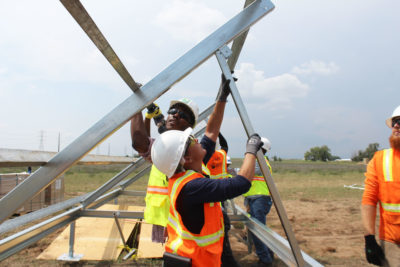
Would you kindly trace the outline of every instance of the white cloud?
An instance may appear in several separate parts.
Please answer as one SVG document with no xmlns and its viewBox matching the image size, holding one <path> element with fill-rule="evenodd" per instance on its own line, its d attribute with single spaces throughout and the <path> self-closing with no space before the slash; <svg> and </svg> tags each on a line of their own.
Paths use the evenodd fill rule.
<svg viewBox="0 0 400 267">
<path fill-rule="evenodd" d="M 337 73 L 339 70 L 339 66 L 338 66 L 333 62 L 326 63 L 326 62 L 321 61 L 317 61 L 311 60 L 310 62 L 304 63 L 299 66 L 301 67 L 297 67 L 297 66 L 292 69 L 293 74 L 306 74 L 304 75 L 312 74 L 325 75 L 329 75 Z"/>
<path fill-rule="evenodd" d="M 310 89 L 308 85 L 300 81 L 295 75 L 287 73 L 274 77 L 266 78 L 263 71 L 256 70 L 253 64 L 249 63 L 242 63 L 239 68 L 235 73 L 239 79 L 237 83 L 243 97 L 250 101 L 251 104 L 255 104 L 263 109 L 275 110 L 290 109 L 294 100 L 293 99 L 306 97 Z"/>
<path fill-rule="evenodd" d="M 7 68 L 5 67 L 0 67 L 0 75 L 5 74 L 7 72 Z"/>
<path fill-rule="evenodd" d="M 208 7 L 202 3 L 195 1 L 174 0 L 172 4 L 157 16 L 155 23 L 171 34 L 175 39 L 193 42 L 197 42 L 201 40 L 226 21 L 224 15 L 219 11 Z"/>
</svg>

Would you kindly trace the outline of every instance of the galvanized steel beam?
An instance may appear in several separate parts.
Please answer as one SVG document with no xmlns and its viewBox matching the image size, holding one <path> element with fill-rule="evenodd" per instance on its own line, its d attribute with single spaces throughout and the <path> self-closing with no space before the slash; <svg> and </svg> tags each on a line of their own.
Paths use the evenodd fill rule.
<svg viewBox="0 0 400 267">
<path fill-rule="evenodd" d="M 76 21 L 81 27 L 101 52 L 133 92 L 137 91 L 139 88 L 136 83 L 127 70 L 104 36 L 99 29 L 90 16 L 79 0 L 60 0 L 65 7 Z"/>
<path fill-rule="evenodd" d="M 257 159 L 265 180 L 268 186 L 273 202 L 278 214 L 283 227 L 292 249 L 295 258 L 298 266 L 305 266 L 304 259 L 303 259 L 296 239 L 293 232 L 289 221 L 277 190 L 268 167 L 264 159 L 264 156 L 260 150 L 257 154 Z M 231 94 L 246 132 L 248 137 L 255 133 L 254 129 L 248 116 L 247 111 L 243 103 L 238 90 L 231 74 L 231 72 L 227 63 L 225 55 L 227 47 L 225 45 L 224 50 L 218 50 L 215 54 L 222 71 L 227 79 L 230 79 L 230 84 Z"/>
<path fill-rule="evenodd" d="M 297 266 L 297 261 L 294 257 L 289 242 L 268 227 L 257 220 L 253 218 L 249 217 L 249 214 L 236 205 L 236 209 L 243 215 L 242 220 L 252 233 L 255 235 L 266 245 L 283 261 L 289 266 Z M 304 266 L 322 267 L 322 265 L 304 252 L 300 251 L 304 260 Z"/>
<path fill-rule="evenodd" d="M 79 137 L 67 147 L 50 160 L 47 164 L 40 168 L 21 184 L 15 188 L 0 200 L 0 223 L 6 219 L 26 201 L 42 190 L 60 175 L 70 168 L 74 163 L 78 161 L 99 143 L 121 127 L 135 114 L 157 99 L 161 95 L 215 53 L 218 49 L 231 41 L 241 33 L 246 30 L 268 13 L 273 10 L 274 6 L 269 0 L 257 0 L 226 23 L 182 56 L 154 78 L 142 87 Z"/>
</svg>

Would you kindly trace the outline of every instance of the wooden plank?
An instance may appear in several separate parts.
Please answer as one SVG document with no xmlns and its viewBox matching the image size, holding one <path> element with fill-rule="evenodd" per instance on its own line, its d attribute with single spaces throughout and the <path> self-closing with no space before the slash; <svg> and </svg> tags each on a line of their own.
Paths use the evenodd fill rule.
<svg viewBox="0 0 400 267">
<path fill-rule="evenodd" d="M 122 241 L 116 224 L 114 218 L 98 218 L 87 217 L 83 218 L 79 218 L 76 222 L 75 231 L 75 237 L 74 254 L 83 254 L 82 260 L 116 260 L 122 251 Z M 70 229 L 68 226 L 36 259 L 45 259 L 54 260 L 63 254 L 69 252 L 69 235 Z M 136 224 L 137 220 L 131 219 L 119 219 L 124 238 L 127 239 Z M 99 208 L 99 210 L 118 210 L 139 211 L 143 211 L 144 207 L 116 205 L 107 204 Z"/>
<path fill-rule="evenodd" d="M 165 248 L 165 244 L 157 243 L 152 242 L 151 238 L 152 234 L 152 224 L 142 223 L 141 228 L 139 243 L 138 249 L 138 253 L 137 257 L 140 258 L 161 258 L 163 255 Z"/>
</svg>

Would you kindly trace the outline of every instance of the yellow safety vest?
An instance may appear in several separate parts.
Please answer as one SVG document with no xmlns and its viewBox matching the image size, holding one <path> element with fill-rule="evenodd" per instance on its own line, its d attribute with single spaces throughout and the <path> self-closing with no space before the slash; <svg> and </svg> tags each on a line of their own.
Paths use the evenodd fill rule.
<svg viewBox="0 0 400 267">
<path fill-rule="evenodd" d="M 248 196 L 259 195 L 270 195 L 270 193 L 267 185 L 263 176 L 255 175 L 252 180 L 252 185 L 249 191 L 242 195 L 246 197 Z M 264 157 L 267 164 L 272 174 L 272 169 L 266 157 Z"/>
<path fill-rule="evenodd" d="M 149 177 L 147 191 L 145 199 L 146 207 L 144 213 L 144 218 L 147 223 L 159 225 L 166 227 L 169 213 L 169 206 L 168 187 L 168 183 L 166 179 L 166 175 L 159 171 L 153 164 Z"/>
</svg>

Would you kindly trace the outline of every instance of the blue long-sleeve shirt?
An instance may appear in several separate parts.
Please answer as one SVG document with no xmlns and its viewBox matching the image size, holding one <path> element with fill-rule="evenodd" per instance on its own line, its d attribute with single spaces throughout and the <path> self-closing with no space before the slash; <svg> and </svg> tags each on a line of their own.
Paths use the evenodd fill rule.
<svg viewBox="0 0 400 267">
<path fill-rule="evenodd" d="M 176 201 L 177 210 L 181 216 L 184 224 L 190 232 L 199 234 L 204 224 L 204 203 L 213 202 L 221 202 L 238 196 L 248 191 L 252 184 L 243 176 L 238 175 L 228 179 L 223 179 L 197 178 L 187 183 L 182 189 Z"/>
</svg>

